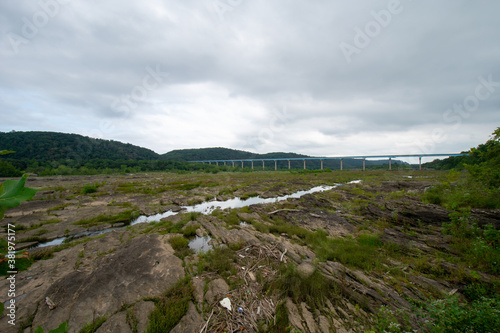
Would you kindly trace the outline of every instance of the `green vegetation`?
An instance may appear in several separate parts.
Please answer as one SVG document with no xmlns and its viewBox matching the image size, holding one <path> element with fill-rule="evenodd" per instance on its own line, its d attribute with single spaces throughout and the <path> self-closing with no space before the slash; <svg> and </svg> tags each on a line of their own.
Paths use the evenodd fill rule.
<svg viewBox="0 0 500 333">
<path fill-rule="evenodd" d="M 170 171 L 179 172 L 200 171 L 208 173 L 217 173 L 223 171 L 238 171 L 247 172 L 251 171 L 249 162 L 242 168 L 238 162 L 233 166 L 187 163 L 187 161 L 198 160 L 247 159 L 300 158 L 309 156 L 292 153 L 285 153 L 281 152 L 264 154 L 258 154 L 226 148 L 211 148 L 175 150 L 161 156 L 148 149 L 132 145 L 110 140 L 95 139 L 74 134 L 70 134 L 50 132 L 18 132 L 0 133 L 0 142 L 13 149 L 16 153 L 0 159 L 0 176 L 19 176 L 24 171 L 44 175 L 84 175 L 149 172 L 154 171 Z M 359 169 L 362 165 L 362 161 L 358 159 L 344 159 L 343 163 L 344 169 L 355 168 Z M 324 172 L 340 168 L 340 162 L 336 160 L 324 160 Z M 387 161 L 366 161 L 367 168 L 386 168 Z M 302 160 L 291 161 L 291 168 L 304 173 Z M 307 162 L 307 169 L 320 170 L 320 161 L 312 160 Z M 282 170 L 288 170 L 288 161 L 278 161 L 278 168 Z M 266 170 L 274 170 L 274 163 L 267 163 Z M 393 161 L 393 169 L 398 167 L 397 161 Z M 256 170 L 262 170 L 261 167 L 256 166 Z"/>
<path fill-rule="evenodd" d="M 100 327 L 106 322 L 107 318 L 108 317 L 104 316 L 93 320 L 91 323 L 86 324 L 83 328 L 79 330 L 79 333 L 92 333 L 96 332 L 99 328 Z"/>
<path fill-rule="evenodd" d="M 356 239 L 349 236 L 342 238 L 334 238 L 328 237 L 326 232 L 319 230 L 309 235 L 307 242 L 317 255 L 320 260 L 325 260 L 338 261 L 347 266 L 359 268 L 369 271 L 380 266 L 385 262 L 385 257 L 378 250 L 384 245 L 379 239 L 378 235 L 364 234 L 360 234 Z"/>
<path fill-rule="evenodd" d="M 449 333 L 462 332 L 466 333 L 485 332 L 497 332 L 500 325 L 500 301 L 499 297 L 491 298 L 484 297 L 469 303 L 461 301 L 458 296 L 454 295 L 432 301 L 428 304 L 420 304 L 416 310 L 416 314 L 423 319 L 423 327 L 420 327 L 423 331 L 433 333 Z M 372 332 L 382 333 L 386 332 L 395 333 L 413 332 L 411 320 L 408 315 L 399 310 L 395 311 L 386 306 L 382 306 L 377 314 L 374 327 Z"/>
<path fill-rule="evenodd" d="M 487 225 L 483 227 L 479 227 L 471 218 L 469 209 L 462 209 L 450 214 L 451 222 L 443 225 L 443 232 L 452 236 L 454 246 L 465 262 L 471 267 L 477 268 L 484 272 L 496 274 L 500 274 L 500 230 L 496 230 L 492 225 Z"/>
<path fill-rule="evenodd" d="M 457 209 L 462 207 L 479 208 L 500 208 L 500 127 L 493 132 L 491 139 L 468 152 L 468 156 L 453 157 L 440 161 L 435 161 L 426 165 L 428 167 L 433 167 L 437 169 L 452 169 L 449 173 L 445 181 L 427 191 L 423 199 L 428 202 L 441 205 L 450 209 Z"/>
<path fill-rule="evenodd" d="M 59 327 L 53 330 L 51 330 L 47 333 L 64 333 L 68 331 L 69 329 L 67 322 L 63 322 L 63 323 L 59 325 Z M 44 333 L 44 331 L 42 327 L 40 326 L 39 325 L 35 331 L 35 333 Z"/>
<path fill-rule="evenodd" d="M 97 192 L 99 185 L 100 184 L 95 183 L 93 184 L 85 184 L 82 189 L 81 192 L 81 194 L 89 194 Z"/>
<path fill-rule="evenodd" d="M 146 332 L 151 333 L 163 333 L 168 332 L 175 327 L 180 320 L 188 311 L 189 303 L 192 299 L 193 288 L 190 276 L 187 276 L 180 280 L 170 288 L 158 299 L 154 299 L 156 306 L 155 310 L 150 314 L 149 319 L 150 320 Z"/>
<path fill-rule="evenodd" d="M 167 220 L 155 222 L 150 223 L 148 227 L 145 230 L 145 232 L 150 233 L 152 232 L 160 234 L 177 233 L 183 234 L 187 237 L 191 236 L 193 232 L 195 232 L 197 228 L 193 230 L 194 227 L 190 227 L 184 228 L 189 222 L 194 221 L 203 214 L 197 212 L 191 212 L 186 214 L 182 214 L 182 219 L 178 222 L 174 224 L 172 221 Z"/>
<path fill-rule="evenodd" d="M 169 239 L 169 242 L 174 250 L 175 250 L 175 255 L 182 259 L 188 255 L 192 254 L 194 252 L 188 247 L 189 241 L 189 240 L 182 236 L 174 236 Z"/>
<path fill-rule="evenodd" d="M 12 180 L 8 180 L 0 184 L 0 219 L 2 219 L 6 210 L 12 208 L 19 206 L 22 201 L 30 200 L 36 193 L 38 191 L 24 186 L 27 179 L 27 175 L 23 175 L 21 179 L 17 181 Z"/>
<path fill-rule="evenodd" d="M 102 223 L 108 223 L 110 224 L 123 222 L 124 223 L 129 223 L 135 218 L 139 217 L 139 212 L 134 209 L 130 209 L 116 214 L 101 214 L 95 217 L 80 220 L 72 224 L 78 225 L 90 227 Z"/>
<path fill-rule="evenodd" d="M 269 292 L 274 292 L 278 291 L 282 297 L 290 297 L 297 304 L 304 302 L 313 309 L 321 310 L 325 305 L 327 300 L 334 302 L 340 295 L 340 291 L 337 285 L 333 281 L 326 278 L 321 272 L 316 269 L 313 274 L 307 277 L 301 276 L 293 264 L 279 266 L 279 277 L 268 284 L 265 289 Z"/>
<path fill-rule="evenodd" d="M 200 259 L 198 263 L 198 275 L 205 271 L 208 272 L 212 272 L 216 273 L 226 279 L 230 276 L 235 275 L 237 272 L 236 265 L 235 267 L 236 257 L 234 252 L 231 248 L 221 247 L 217 247 L 212 250 L 200 255 Z"/>
</svg>

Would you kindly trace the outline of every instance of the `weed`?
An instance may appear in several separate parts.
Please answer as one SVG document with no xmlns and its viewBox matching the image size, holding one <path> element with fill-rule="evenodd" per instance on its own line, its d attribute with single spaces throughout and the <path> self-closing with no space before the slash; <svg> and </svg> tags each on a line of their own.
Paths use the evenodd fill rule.
<svg viewBox="0 0 500 333">
<path fill-rule="evenodd" d="M 83 194 L 89 194 L 97 192 L 97 190 L 99 186 L 99 184 L 95 183 L 93 184 L 85 184 L 82 189 L 80 193 Z"/>
<path fill-rule="evenodd" d="M 229 214 L 226 215 L 225 220 L 228 225 L 238 225 L 240 224 L 240 220 L 238 215 L 236 211 L 235 210 L 231 210 Z"/>
<path fill-rule="evenodd" d="M 122 222 L 126 223 L 130 223 L 133 219 L 139 217 L 139 212 L 136 210 L 130 209 L 113 215 L 101 214 L 95 217 L 87 219 L 83 219 L 72 224 L 79 225 L 90 227 L 94 226 L 100 223 L 110 223 L 110 224 Z"/>
<path fill-rule="evenodd" d="M 68 325 L 66 320 L 65 322 L 61 323 L 58 328 L 49 331 L 48 333 L 64 333 L 68 331 L 69 329 Z M 35 331 L 35 333 L 44 333 L 44 332 L 43 328 L 39 325 Z"/>
<path fill-rule="evenodd" d="M 80 329 L 79 333 L 93 333 L 97 331 L 107 319 L 106 315 L 93 320 L 92 322 L 87 324 L 81 329 Z"/>
<path fill-rule="evenodd" d="M 200 255 L 200 260 L 198 264 L 198 273 L 200 274 L 204 271 L 214 272 L 218 274 L 227 279 L 230 276 L 235 275 L 237 271 L 234 263 L 236 258 L 234 252 L 229 248 L 217 247 L 212 250 Z"/>
<path fill-rule="evenodd" d="M 196 235 L 196 232 L 200 225 L 198 224 L 193 224 L 184 227 L 182 232 L 185 237 L 192 237 Z"/>
<path fill-rule="evenodd" d="M 187 256 L 192 254 L 193 250 L 188 247 L 189 241 L 185 238 L 182 236 L 174 236 L 169 239 L 169 243 L 170 243 L 175 252 L 174 254 L 181 259 L 183 259 Z"/>
<path fill-rule="evenodd" d="M 160 298 L 156 300 L 156 309 L 150 314 L 149 319 L 150 320 L 146 332 L 151 333 L 159 333 L 168 332 L 177 325 L 180 320 L 188 311 L 189 303 L 192 299 L 193 288 L 190 276 L 187 276 L 180 280 L 163 294 Z"/>
<path fill-rule="evenodd" d="M 308 235 L 306 242 L 318 256 L 319 260 L 329 260 L 338 261 L 346 265 L 363 269 L 368 271 L 380 266 L 386 260 L 378 250 L 382 247 L 383 243 L 379 239 L 378 235 L 363 234 L 359 235 L 357 239 L 348 236 L 344 238 L 332 238 L 328 237 L 326 232 L 319 230 Z"/>
<path fill-rule="evenodd" d="M 189 241 L 185 238 L 182 236 L 174 236 L 169 239 L 169 242 L 174 250 L 178 250 L 188 246 Z"/>
<path fill-rule="evenodd" d="M 453 295 L 441 300 L 431 302 L 428 310 L 432 319 L 431 332 L 449 333 L 454 332 L 497 332 L 500 325 L 500 317 L 498 314 L 500 310 L 500 302 L 499 298 L 487 298 L 483 297 L 469 304 L 460 302 L 457 296 Z"/>
<path fill-rule="evenodd" d="M 250 198 L 253 197 L 257 197 L 259 194 L 256 192 L 250 192 L 252 193 L 247 193 L 243 194 L 240 198 L 241 200 L 245 200 Z"/>
<path fill-rule="evenodd" d="M 300 304 L 300 302 L 304 302 L 309 305 L 312 309 L 316 309 L 321 310 L 325 305 L 326 299 L 333 300 L 339 296 L 339 288 L 333 281 L 326 278 L 322 273 L 317 270 L 315 270 L 313 274 L 308 277 L 301 276 L 297 271 L 296 267 L 292 264 L 287 265 L 281 265 L 279 269 L 279 277 L 266 285 L 265 288 L 269 292 L 279 291 L 283 297 L 291 297 L 295 303 Z"/>
<path fill-rule="evenodd" d="M 126 321 L 130 328 L 133 333 L 137 333 L 138 331 L 138 323 L 139 323 L 138 319 L 132 309 L 128 309 L 126 315 Z"/>
</svg>

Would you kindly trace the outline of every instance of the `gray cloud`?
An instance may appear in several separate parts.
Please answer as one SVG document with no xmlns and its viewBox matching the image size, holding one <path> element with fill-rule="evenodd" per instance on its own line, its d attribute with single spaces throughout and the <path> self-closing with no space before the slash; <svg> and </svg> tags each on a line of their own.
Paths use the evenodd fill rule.
<svg viewBox="0 0 500 333">
<path fill-rule="evenodd" d="M 161 153 L 177 148 L 223 146 L 262 152 L 281 150 L 320 155 L 333 151 L 348 154 L 460 151 L 483 142 L 498 125 L 498 107 L 500 99 L 500 41 L 497 37 L 499 4 L 491 1 L 433 1 L 387 0 L 344 3 L 321 0 L 234 1 L 216 0 L 176 2 L 151 0 L 135 3 L 117 1 L 43 0 L 39 2 L 7 1 L 0 3 L 0 64 L 0 130 L 46 130 L 78 133 L 139 144 Z M 481 79 L 489 79 L 494 82 L 480 90 L 489 97 L 480 99 L 473 110 L 459 112 L 454 106 L 474 96 Z M 356 48 L 356 52 L 346 56 L 341 44 Z M 447 134 L 431 139 L 436 131 Z M 155 78 L 150 69 L 162 74 Z M 278 112 L 287 110 L 286 118 Z"/>
</svg>

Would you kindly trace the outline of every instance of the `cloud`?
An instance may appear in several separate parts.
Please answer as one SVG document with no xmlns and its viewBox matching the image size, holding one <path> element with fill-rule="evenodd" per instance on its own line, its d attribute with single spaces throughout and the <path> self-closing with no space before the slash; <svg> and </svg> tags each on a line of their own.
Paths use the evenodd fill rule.
<svg viewBox="0 0 500 333">
<path fill-rule="evenodd" d="M 314 155 L 348 154 L 461 151 L 485 141 L 498 124 L 498 108 L 500 97 L 500 67 L 498 61 L 500 41 L 497 37 L 499 4 L 486 1 L 441 1 L 380 0 L 349 3 L 292 0 L 264 1 L 191 0 L 182 2 L 151 0 L 134 3 L 107 1 L 43 0 L 39 2 L 0 2 L 1 35 L 0 44 L 0 130 L 45 130 L 77 133 L 134 143 L 162 153 L 179 148 L 219 146 L 262 152 L 283 150 Z M 473 112 L 460 113 L 453 108 L 475 94 L 478 83 L 490 76 L 493 83 L 488 98 L 482 99 Z M 357 47 L 357 51 L 347 58 L 340 45 Z M 162 74 L 155 78 L 151 71 Z"/>
</svg>

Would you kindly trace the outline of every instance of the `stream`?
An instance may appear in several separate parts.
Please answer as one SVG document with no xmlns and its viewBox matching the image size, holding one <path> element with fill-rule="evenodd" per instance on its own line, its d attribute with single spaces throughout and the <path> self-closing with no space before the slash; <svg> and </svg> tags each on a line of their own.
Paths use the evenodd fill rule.
<svg viewBox="0 0 500 333">
<path fill-rule="evenodd" d="M 292 194 L 273 198 L 262 198 L 258 196 L 249 198 L 244 200 L 238 197 L 223 201 L 213 200 L 190 206 L 182 206 L 180 211 L 174 213 L 172 210 L 162 213 L 148 216 L 144 215 L 140 216 L 131 222 L 130 225 L 135 225 L 141 223 L 146 223 L 157 222 L 164 218 L 186 212 L 198 212 L 206 215 L 210 214 L 217 209 L 230 209 L 247 207 L 252 205 L 274 203 L 286 200 L 290 198 L 299 198 L 307 194 L 328 191 L 342 185 L 343 184 L 338 184 L 331 186 L 322 185 L 314 187 L 308 190 L 298 191 Z M 33 248 L 45 247 L 50 246 L 63 244 L 67 238 L 76 239 L 76 238 L 100 235 L 118 229 L 126 228 L 126 226 L 120 227 L 109 228 L 98 231 L 87 231 L 74 235 L 66 237 L 62 237 L 43 243 L 39 244 Z M 212 247 L 208 243 L 210 240 L 209 236 L 203 237 L 196 236 L 189 244 L 189 247 L 198 252 L 205 252 Z M 360 183 L 362 180 L 354 180 L 346 184 L 353 184 Z"/>
</svg>

